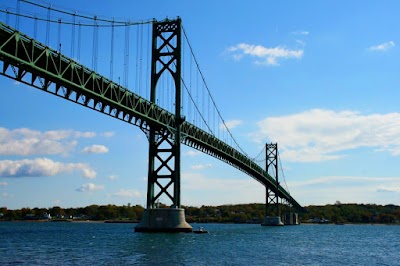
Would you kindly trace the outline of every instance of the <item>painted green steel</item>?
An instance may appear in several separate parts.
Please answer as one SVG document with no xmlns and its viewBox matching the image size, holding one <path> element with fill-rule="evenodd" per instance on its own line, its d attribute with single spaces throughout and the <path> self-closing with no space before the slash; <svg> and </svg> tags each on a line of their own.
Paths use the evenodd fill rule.
<svg viewBox="0 0 400 266">
<path fill-rule="evenodd" d="M 163 128 L 155 125 L 150 125 L 150 131 L 148 132 L 149 144 L 148 192 L 147 193 L 147 208 L 154 208 L 158 199 L 163 195 L 169 197 L 173 203 L 173 207 L 178 208 L 182 207 L 180 198 L 181 192 L 180 188 L 181 184 L 180 165 L 181 147 L 181 136 L 180 129 L 183 119 L 175 119 L 175 132 L 172 139 L 163 133 Z M 178 19 L 153 23 L 152 50 L 151 83 L 150 102 L 156 104 L 157 86 L 160 78 L 164 75 L 171 75 L 174 81 L 175 101 L 175 118 L 181 117 L 181 21 L 182 20 Z M 160 189 L 159 193 L 155 195 L 155 187 Z M 171 186 L 173 189 L 173 194 L 168 190 Z"/>
<path fill-rule="evenodd" d="M 0 60 L 3 64 L 0 74 L 8 77 L 92 109 L 137 126 L 144 130 L 149 132 L 150 126 L 154 126 L 171 139 L 175 139 L 176 129 L 176 119 L 175 115 L 106 78 L 58 52 L 12 28 L 0 21 Z M 181 122 L 181 143 L 201 151 L 229 164 L 246 173 L 276 193 L 275 180 L 270 175 L 250 158 L 212 135 L 187 122 Z M 301 205 L 295 201 L 283 187 L 279 186 L 278 191 L 280 197 L 288 200 L 294 207 L 302 209 Z"/>
</svg>

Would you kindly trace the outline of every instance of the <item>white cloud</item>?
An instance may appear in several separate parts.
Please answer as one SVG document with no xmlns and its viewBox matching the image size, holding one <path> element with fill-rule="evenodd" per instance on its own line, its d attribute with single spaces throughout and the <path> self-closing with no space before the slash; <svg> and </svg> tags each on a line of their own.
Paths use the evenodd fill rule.
<svg viewBox="0 0 400 266">
<path fill-rule="evenodd" d="M 143 194 L 139 191 L 135 189 L 120 189 L 119 191 L 112 194 L 113 196 L 122 197 L 126 197 L 130 198 L 134 197 L 135 198 L 139 198 L 143 196 Z"/>
<path fill-rule="evenodd" d="M 105 132 L 101 134 L 104 138 L 105 137 L 109 138 L 114 136 L 116 134 L 113 132 Z"/>
<path fill-rule="evenodd" d="M 380 187 L 376 190 L 379 192 L 391 192 L 400 193 L 400 187 Z"/>
<path fill-rule="evenodd" d="M 227 120 L 229 121 L 225 121 L 225 124 L 224 126 L 224 124 L 220 124 L 220 129 L 225 129 L 225 126 L 229 129 L 230 130 L 242 124 L 242 121 L 240 120 Z"/>
<path fill-rule="evenodd" d="M 83 138 L 91 138 L 97 135 L 93 132 L 82 132 L 70 130 L 44 131 L 45 132 L 23 128 L 11 130 L 4 128 L 0 128 L 0 155 L 20 155 L 24 156 L 31 155 L 43 155 L 66 154 L 73 150 L 76 147 L 77 143 L 76 139 Z"/>
<path fill-rule="evenodd" d="M 303 57 L 304 51 L 302 50 L 293 50 L 287 49 L 281 46 L 270 48 L 264 46 L 258 45 L 254 45 L 243 43 L 241 43 L 234 46 L 229 47 L 228 51 L 232 53 L 235 60 L 240 60 L 245 56 L 249 56 L 258 59 L 254 62 L 257 64 L 266 65 L 279 65 L 278 60 L 283 59 L 291 59 L 289 58 L 299 59 Z"/>
<path fill-rule="evenodd" d="M 104 186 L 102 185 L 97 185 L 93 183 L 88 183 L 84 184 L 80 187 L 77 189 L 76 190 L 76 191 L 81 192 L 92 192 L 102 190 L 104 189 Z"/>
<path fill-rule="evenodd" d="M 395 46 L 395 42 L 394 41 L 391 41 L 377 45 L 369 47 L 369 50 L 374 51 L 382 51 L 380 52 L 386 51 L 394 47 Z"/>
<path fill-rule="evenodd" d="M 199 151 L 195 150 L 189 150 L 185 152 L 184 155 L 187 156 L 197 156 L 203 154 Z"/>
<path fill-rule="evenodd" d="M 191 168 L 193 170 L 201 170 L 209 168 L 212 168 L 212 164 L 200 164 L 196 165 L 192 165 Z"/>
<path fill-rule="evenodd" d="M 291 33 L 295 35 L 299 35 L 308 36 L 310 33 L 308 31 L 296 31 L 294 32 Z"/>
<path fill-rule="evenodd" d="M 282 157 L 286 160 L 304 162 L 332 160 L 340 159 L 346 156 L 343 151 L 364 147 L 375 148 L 376 151 L 386 151 L 396 156 L 400 154 L 400 113 L 379 114 L 363 115 L 357 112 L 349 111 L 337 111 L 318 109 L 314 109 L 301 113 L 278 117 L 270 117 L 258 122 L 259 129 L 258 132 L 251 134 L 254 140 L 265 143 L 265 139 L 269 139 L 280 144 L 280 149 Z"/>
<path fill-rule="evenodd" d="M 8 183 L 6 182 L 0 182 L 0 187 L 4 186 L 8 186 Z"/>
<path fill-rule="evenodd" d="M 111 175 L 107 177 L 109 178 L 107 179 L 114 180 L 118 179 L 118 176 L 115 175 Z"/>
<path fill-rule="evenodd" d="M 94 153 L 96 154 L 107 153 L 109 150 L 106 146 L 102 145 L 91 145 L 93 146 L 88 146 L 83 149 L 82 148 L 82 152 L 86 153 L 90 153 L 90 154 Z"/>
<path fill-rule="evenodd" d="M 32 177 L 53 176 L 65 173 L 76 171 L 80 171 L 82 176 L 85 178 L 92 179 L 96 177 L 96 172 L 87 165 L 82 163 L 64 163 L 52 161 L 51 159 L 45 158 L 39 158 L 31 160 L 27 159 L 14 161 L 10 160 L 6 160 L 0 161 L 0 176 L 7 177 Z"/>
</svg>

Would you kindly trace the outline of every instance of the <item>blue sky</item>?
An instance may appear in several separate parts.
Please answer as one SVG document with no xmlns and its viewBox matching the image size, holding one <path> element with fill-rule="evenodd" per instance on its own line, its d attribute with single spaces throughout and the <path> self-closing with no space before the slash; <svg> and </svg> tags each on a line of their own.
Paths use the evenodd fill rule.
<svg viewBox="0 0 400 266">
<path fill-rule="evenodd" d="M 400 204 L 400 106 L 398 101 L 400 94 L 400 55 L 398 26 L 400 22 L 399 1 L 220 1 L 119 1 L 117 6 L 114 1 L 52 1 L 53 5 L 86 14 L 135 20 L 174 18 L 180 16 L 205 78 L 223 116 L 241 147 L 251 156 L 257 155 L 266 142 L 278 142 L 286 180 L 291 194 L 303 205 L 334 203 L 338 200 L 345 203 Z M 92 204 L 146 204 L 148 143 L 144 133 L 138 128 L 0 76 L 0 205 L 8 208 L 61 206 L 74 207 Z M 260 184 L 239 171 L 213 158 L 183 146 L 182 171 L 182 204 L 194 206 L 264 202 L 265 190 Z M 1 8 L 15 4 L 1 0 Z M 21 19 L 21 27 L 28 27 L 30 23 Z M 89 53 L 85 50 L 82 57 Z"/>
</svg>

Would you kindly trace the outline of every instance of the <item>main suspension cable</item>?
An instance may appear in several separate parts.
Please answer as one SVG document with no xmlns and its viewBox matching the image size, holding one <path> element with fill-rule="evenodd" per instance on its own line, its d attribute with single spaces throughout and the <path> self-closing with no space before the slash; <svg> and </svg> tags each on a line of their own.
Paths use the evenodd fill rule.
<svg viewBox="0 0 400 266">
<path fill-rule="evenodd" d="M 215 109 L 217 112 L 226 130 L 240 151 L 248 157 L 247 153 L 245 152 L 244 151 L 237 142 L 236 140 L 229 129 L 226 125 L 225 121 L 222 116 L 218 108 L 214 99 L 211 94 L 210 89 L 209 89 L 204 77 L 204 76 L 201 70 L 198 62 L 194 54 L 194 52 L 190 43 L 187 35 L 185 30 L 183 26 L 182 27 L 182 31 L 183 29 L 184 36 L 188 44 L 189 49 L 192 55 L 199 72 L 209 96 L 211 99 Z M 208 124 L 207 127 L 209 128 Z M 196 107 L 198 110 L 197 106 Z"/>
<path fill-rule="evenodd" d="M 289 189 L 287 185 L 286 180 L 283 169 L 280 156 L 279 151 L 277 151 L 278 157 L 278 161 L 280 168 L 283 178 L 288 194 L 290 195 Z"/>
<path fill-rule="evenodd" d="M 126 25 L 126 21 L 118 21 L 107 19 L 102 19 L 98 18 L 97 21 L 111 23 L 122 24 L 119 26 L 127 26 L 143 24 L 149 24 L 153 22 L 155 20 L 150 20 L 138 22 L 129 22 L 129 25 Z M 73 13 L 59 9 L 54 8 L 50 6 L 50 7 L 45 6 L 28 0 L 18 0 L 19 3 L 20 1 L 45 9 L 50 9 L 53 11 L 64 14 L 69 15 L 74 15 L 74 13 Z M 89 20 L 93 20 L 93 17 L 89 16 L 81 15 L 75 15 L 80 18 L 88 19 Z"/>
<path fill-rule="evenodd" d="M 35 20 L 36 19 L 40 21 L 44 21 L 50 23 L 58 23 L 58 19 L 44 18 L 38 17 L 34 15 L 30 15 L 20 14 L 6 10 L 0 10 L 1 13 L 5 13 L 11 15 L 27 18 Z M 93 23 L 80 23 L 64 21 L 61 23 L 64 25 L 77 25 L 85 27 L 96 27 L 94 26 L 101 27 L 113 27 L 112 24 L 97 24 L 97 25 Z M 124 22 L 124 24 L 121 23 L 123 22 L 117 22 L 119 23 L 113 26 L 115 27 L 126 27 L 136 25 L 146 24 L 150 24 L 155 22 L 154 18 L 153 20 L 149 21 L 135 22 Z M 54 10 L 50 8 L 49 8 L 49 10 Z M 79 17 L 79 14 L 75 16 Z"/>
</svg>

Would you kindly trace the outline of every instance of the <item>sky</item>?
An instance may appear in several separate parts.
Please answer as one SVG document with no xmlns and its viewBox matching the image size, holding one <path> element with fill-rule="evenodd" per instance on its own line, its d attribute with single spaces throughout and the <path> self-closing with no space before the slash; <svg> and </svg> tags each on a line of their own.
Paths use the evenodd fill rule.
<svg viewBox="0 0 400 266">
<path fill-rule="evenodd" d="M 134 21 L 180 17 L 204 76 L 224 119 L 241 147 L 251 156 L 256 156 L 267 142 L 277 142 L 286 183 L 292 196 L 303 206 L 333 204 L 337 201 L 348 203 L 400 204 L 400 74 L 400 36 L 398 32 L 400 3 L 396 1 L 184 1 L 116 1 L 74 1 L 48 0 L 53 6 L 109 18 L 115 17 Z M 147 137 L 139 128 L 1 76 L 0 83 L 0 206 L 15 209 L 25 207 L 83 207 L 91 204 L 146 205 L 148 149 Z M 265 202 L 265 188 L 249 176 L 230 166 L 190 148 L 182 145 L 182 204 L 194 206 Z M 3 10 L 10 2 L 1 0 L 0 6 Z M 32 22 L 21 20 L 21 28 Z"/>
</svg>

